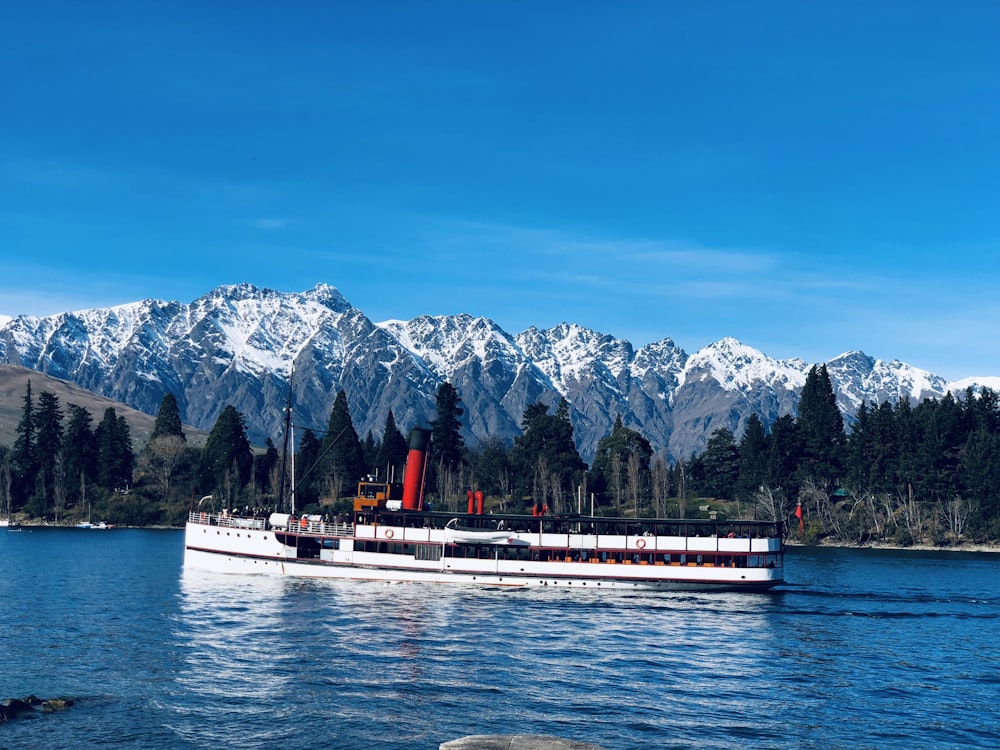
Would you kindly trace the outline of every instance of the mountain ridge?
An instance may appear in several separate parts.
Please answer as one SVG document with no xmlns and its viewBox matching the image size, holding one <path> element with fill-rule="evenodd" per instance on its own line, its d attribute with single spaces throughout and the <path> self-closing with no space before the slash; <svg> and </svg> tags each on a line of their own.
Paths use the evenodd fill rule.
<svg viewBox="0 0 1000 750">
<path fill-rule="evenodd" d="M 618 416 L 674 459 L 702 449 L 713 431 L 722 426 L 739 435 L 752 412 L 767 424 L 794 411 L 810 365 L 799 359 L 777 360 L 728 336 L 689 355 L 668 337 L 636 348 L 629 342 L 570 322 L 510 334 L 489 318 L 465 313 L 373 322 L 334 287 L 323 283 L 303 292 L 287 293 L 248 284 L 220 285 L 190 303 L 152 299 L 49 316 L 0 317 L 0 364 L 15 364 L 46 373 L 151 415 L 166 393 L 174 393 L 184 422 L 206 431 L 227 403 L 243 412 L 252 441 L 279 436 L 291 372 L 296 421 L 321 432 L 339 388 L 346 391 L 357 433 L 380 435 L 390 409 L 402 429 L 433 420 L 437 387 L 447 380 L 458 390 L 464 406 L 463 431 L 470 447 L 494 435 L 510 441 L 518 432 L 525 406 L 538 401 L 551 405 L 567 399 L 577 444 L 585 460 L 591 460 L 599 440 L 608 434 Z M 886 362 L 852 350 L 826 362 L 840 408 L 849 423 L 861 402 L 916 400 L 977 387 L 1000 389 L 1000 378 L 969 378 L 953 382 L 896 360 Z"/>
</svg>

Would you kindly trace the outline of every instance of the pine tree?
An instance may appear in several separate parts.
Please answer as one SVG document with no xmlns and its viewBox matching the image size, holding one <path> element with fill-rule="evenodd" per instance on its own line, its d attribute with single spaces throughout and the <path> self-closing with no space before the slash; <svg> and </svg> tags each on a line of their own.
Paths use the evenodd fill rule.
<svg viewBox="0 0 1000 750">
<path fill-rule="evenodd" d="M 268 437 L 265 442 L 265 451 L 262 455 L 254 456 L 254 481 L 260 491 L 265 492 L 268 490 L 272 474 L 279 462 L 279 457 L 277 449 L 272 440 Z"/>
<path fill-rule="evenodd" d="M 320 478 L 319 458 L 322 448 L 321 442 L 313 430 L 306 429 L 301 437 L 296 455 L 295 482 L 294 492 L 297 507 L 302 507 L 306 505 L 318 502 L 319 496 L 316 486 Z M 288 503 L 289 497 L 280 498 L 282 503 Z M 286 487 L 286 493 L 290 492 L 290 488 Z"/>
<path fill-rule="evenodd" d="M 32 511 L 33 515 L 43 516 L 48 514 L 50 510 L 57 507 L 56 502 L 57 492 L 63 492 L 63 486 L 57 487 L 57 481 L 61 480 L 61 472 L 57 472 L 63 435 L 62 422 L 63 413 L 57 395 L 44 390 L 40 395 L 36 419 L 36 457 L 38 469 L 38 479 Z"/>
<path fill-rule="evenodd" d="M 517 478 L 516 488 L 521 496 L 532 496 L 533 502 L 547 504 L 554 511 L 567 507 L 575 486 L 583 482 L 587 467 L 577 451 L 573 437 L 573 429 L 569 416 L 569 404 L 562 398 L 554 415 L 549 415 L 547 407 L 539 403 L 529 405 L 525 410 L 522 422 L 523 435 L 516 438 L 511 453 L 511 463 Z"/>
<path fill-rule="evenodd" d="M 616 503 L 620 503 L 626 488 L 628 477 L 628 467 L 630 462 L 637 463 L 644 471 L 643 480 L 647 482 L 652 449 L 649 441 L 636 431 L 624 426 L 622 418 L 619 413 L 611 433 L 599 441 L 590 474 L 590 490 L 599 493 L 606 493 L 614 497 Z"/>
<path fill-rule="evenodd" d="M 795 419 L 789 415 L 782 415 L 772 424 L 768 444 L 767 471 L 766 470 L 767 485 L 775 491 L 782 492 L 788 499 L 794 499 L 798 493 L 798 468 L 803 455 L 802 440 L 799 426 Z"/>
<path fill-rule="evenodd" d="M 11 456 L 11 496 L 12 512 L 24 505 L 33 493 L 38 470 L 38 462 L 36 452 L 36 427 L 34 407 L 30 379 L 27 383 L 21 418 L 16 429 L 16 437 Z"/>
<path fill-rule="evenodd" d="M 173 393 L 167 393 L 161 401 L 154 426 L 149 442 L 159 437 L 168 436 L 176 436 L 186 441 L 182 426 L 180 414 L 176 398 Z"/>
<path fill-rule="evenodd" d="M 757 414 L 753 412 L 748 419 L 744 432 L 739 444 L 737 494 L 740 500 L 750 500 L 766 483 L 766 475 L 768 440 L 763 423 Z"/>
<path fill-rule="evenodd" d="M 476 452 L 470 455 L 472 488 L 483 491 L 488 495 L 500 497 L 503 503 L 511 492 L 512 482 L 512 472 L 509 460 L 510 450 L 501 438 L 494 436 L 485 441 Z"/>
<path fill-rule="evenodd" d="M 322 442 L 322 449 L 325 453 L 322 476 L 328 484 L 329 495 L 337 497 L 345 491 L 353 491 L 358 481 L 365 474 L 365 467 L 362 447 L 350 415 L 346 393 L 342 389 L 337 395 L 330 416 L 326 435 Z"/>
<path fill-rule="evenodd" d="M 431 461 L 433 465 L 453 471 L 459 468 L 463 462 L 465 447 L 461 432 L 461 423 L 460 418 L 465 411 L 461 406 L 458 392 L 450 383 L 445 382 L 438 388 L 436 400 L 437 417 L 432 421 L 431 450 Z"/>
<path fill-rule="evenodd" d="M 67 504 L 78 504 L 84 499 L 87 486 L 96 480 L 97 451 L 94 432 L 91 426 L 92 418 L 90 413 L 86 408 L 73 404 L 68 404 L 68 422 L 64 436 L 62 453 L 63 471 L 65 477 Z"/>
<path fill-rule="evenodd" d="M 869 491 L 872 484 L 872 467 L 874 463 L 875 447 L 874 443 L 875 435 L 873 420 L 866 401 L 862 401 L 855 415 L 854 422 L 846 443 L 847 481 L 850 486 L 860 493 Z"/>
<path fill-rule="evenodd" d="M 710 437 L 702 456 L 704 478 L 702 486 L 705 494 L 711 497 L 730 499 L 734 499 L 739 467 L 739 452 L 732 431 L 723 427 L 715 430 Z"/>
<path fill-rule="evenodd" d="M 220 497 L 225 507 L 229 507 L 237 501 L 239 491 L 250 480 L 252 469 L 252 453 L 246 434 L 244 418 L 232 405 L 227 405 L 220 414 L 208 437 L 202 456 L 201 469 L 202 481 L 205 487 L 211 488 L 212 494 Z"/>
<path fill-rule="evenodd" d="M 408 446 L 405 438 L 397 427 L 392 410 L 390 410 L 387 416 L 381 442 L 372 468 L 387 480 L 395 477 L 397 482 L 402 479 L 405 465 L 408 454 Z"/>
<path fill-rule="evenodd" d="M 129 426 L 123 417 L 117 417 L 114 407 L 109 407 L 95 432 L 95 440 L 97 448 L 97 484 L 109 491 L 125 488 L 131 486 L 134 459 Z"/>
<path fill-rule="evenodd" d="M 803 441 L 804 460 L 799 468 L 805 478 L 811 478 L 821 483 L 837 484 L 841 476 L 843 461 L 843 449 L 845 438 L 842 416 L 837 406 L 836 397 L 826 366 L 812 366 L 807 376 L 800 398 L 797 421 Z"/>
<path fill-rule="evenodd" d="M 370 429 L 362 442 L 362 451 L 363 465 L 364 469 L 363 474 L 372 474 L 376 466 L 376 459 L 379 447 L 374 438 L 372 431 Z"/>
</svg>

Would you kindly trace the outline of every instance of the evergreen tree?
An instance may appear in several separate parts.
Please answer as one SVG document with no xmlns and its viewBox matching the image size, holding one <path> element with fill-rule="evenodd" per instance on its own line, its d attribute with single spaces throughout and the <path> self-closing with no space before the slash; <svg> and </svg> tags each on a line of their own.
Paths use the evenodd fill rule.
<svg viewBox="0 0 1000 750">
<path fill-rule="evenodd" d="M 375 463 L 378 451 L 378 446 L 370 429 L 362 443 L 362 452 L 364 469 L 363 474 L 373 474 L 376 467 Z"/>
<path fill-rule="evenodd" d="M 68 422 L 64 436 L 62 452 L 63 470 L 65 478 L 67 504 L 77 504 L 83 500 L 86 492 L 86 487 L 96 480 L 97 451 L 94 432 L 91 426 L 92 418 L 90 413 L 86 408 L 73 404 L 68 404 Z"/>
<path fill-rule="evenodd" d="M 738 449 L 738 466 L 737 495 L 740 500 L 748 500 L 767 483 L 767 462 L 768 440 L 763 423 L 757 414 L 753 412 L 748 419 Z"/>
<path fill-rule="evenodd" d="M 171 393 L 167 393 L 161 401 L 154 426 L 149 442 L 159 437 L 168 436 L 176 436 L 186 441 L 183 429 L 176 397 Z"/>
<path fill-rule="evenodd" d="M 387 416 L 382 438 L 375 459 L 373 468 L 379 475 L 390 481 L 394 476 L 396 481 L 401 481 L 408 454 L 408 443 L 396 425 L 393 413 L 390 409 Z"/>
<path fill-rule="evenodd" d="M 517 490 L 520 495 L 532 497 L 533 501 L 549 505 L 553 511 L 562 510 L 572 495 L 574 486 L 582 482 L 587 468 L 575 446 L 567 401 L 563 398 L 560 402 L 555 415 L 549 415 L 547 407 L 539 403 L 531 404 L 526 408 L 522 422 L 523 434 L 516 438 L 511 453 L 511 462 L 517 477 Z"/>
<path fill-rule="evenodd" d="M 897 490 L 902 496 L 907 498 L 911 496 L 921 470 L 919 452 L 919 431 L 914 412 L 907 399 L 900 399 L 893 410 L 894 422 L 894 439 L 899 448 L 894 465 L 892 480 Z"/>
<path fill-rule="evenodd" d="M 30 379 L 27 383 L 21 417 L 16 429 L 16 437 L 11 456 L 11 494 L 12 512 L 24 505 L 33 493 L 38 470 L 38 463 L 36 451 L 36 429 L 35 414 Z"/>
<path fill-rule="evenodd" d="M 97 449 L 97 484 L 109 491 L 126 488 L 131 485 L 134 463 L 134 459 L 129 426 L 123 417 L 117 417 L 114 407 L 108 407 L 95 432 L 95 441 Z"/>
<path fill-rule="evenodd" d="M 324 453 L 322 476 L 327 483 L 328 494 L 337 497 L 345 491 L 353 491 L 357 483 L 366 472 L 362 447 L 350 415 L 346 393 L 342 390 L 337 394 L 330 416 L 326 435 L 322 443 L 322 449 Z"/>
<path fill-rule="evenodd" d="M 629 476 L 628 469 L 630 462 L 641 468 L 641 479 L 643 486 L 648 485 L 649 468 L 652 451 L 649 441 L 638 432 L 624 426 L 622 418 L 619 413 L 611 433 L 599 441 L 590 473 L 589 489 L 595 493 L 609 495 L 615 500 L 616 504 L 620 504 L 627 490 Z"/>
<path fill-rule="evenodd" d="M 799 468 L 804 478 L 808 477 L 821 482 L 838 483 L 842 470 L 844 443 L 845 439 L 842 416 L 837 406 L 836 397 L 826 366 L 812 366 L 807 376 L 800 398 L 797 422 L 801 433 L 804 459 Z"/>
<path fill-rule="evenodd" d="M 875 432 L 874 421 L 868 408 L 866 401 L 862 401 L 855 416 L 855 420 L 846 442 L 847 471 L 846 475 L 848 484 L 860 493 L 868 492 L 873 483 L 872 468 L 875 461 Z"/>
<path fill-rule="evenodd" d="M 500 437 L 494 436 L 485 441 L 480 447 L 470 458 L 471 468 L 472 489 L 481 490 L 491 496 L 499 496 L 504 503 L 511 492 L 512 484 L 512 472 L 509 460 L 509 448 Z"/>
<path fill-rule="evenodd" d="M 201 473 L 203 485 L 221 500 L 224 508 L 237 504 L 239 490 L 250 480 L 253 461 L 251 449 L 246 433 L 244 418 L 232 405 L 227 405 L 219 415 L 210 433 L 202 454 Z"/>
<path fill-rule="evenodd" d="M 450 383 L 444 382 L 438 388 L 436 400 L 437 417 L 432 421 L 431 450 L 431 464 L 453 471 L 458 469 L 463 464 L 465 447 L 461 432 L 461 423 L 460 418 L 465 411 L 461 406 L 458 392 Z"/>
<path fill-rule="evenodd" d="M 789 415 L 783 415 L 776 420 L 772 426 L 768 442 L 767 485 L 776 491 L 782 492 L 789 499 L 795 498 L 798 492 L 798 467 L 803 455 L 802 440 L 799 427 L 795 419 Z"/>
<path fill-rule="evenodd" d="M 319 495 L 316 489 L 317 483 L 320 478 L 319 459 L 322 448 L 321 442 L 313 430 L 306 429 L 300 440 L 295 463 L 295 485 L 294 489 L 297 507 L 302 507 L 306 505 L 318 502 Z M 281 498 L 281 503 L 286 503 L 289 497 Z M 286 492 L 290 491 L 286 486 Z"/>
<path fill-rule="evenodd" d="M 63 492 L 62 484 L 57 489 L 57 482 L 61 482 L 61 472 L 56 470 L 59 464 L 63 433 L 62 422 L 63 413 L 57 395 L 44 390 L 40 395 L 36 419 L 36 457 L 38 469 L 38 479 L 32 511 L 33 515 L 46 515 L 54 508 L 58 509 L 56 502 L 56 495 Z"/>
<path fill-rule="evenodd" d="M 269 489 L 272 475 L 279 462 L 279 457 L 277 449 L 270 437 L 265 440 L 265 451 L 263 454 L 254 456 L 254 467 L 253 472 L 255 484 L 261 492 L 267 492 Z"/>
<path fill-rule="evenodd" d="M 702 467 L 704 474 L 702 487 L 705 494 L 711 497 L 727 499 L 734 499 L 739 468 L 739 453 L 733 433 L 728 428 L 718 428 L 712 434 L 702 455 Z"/>
</svg>

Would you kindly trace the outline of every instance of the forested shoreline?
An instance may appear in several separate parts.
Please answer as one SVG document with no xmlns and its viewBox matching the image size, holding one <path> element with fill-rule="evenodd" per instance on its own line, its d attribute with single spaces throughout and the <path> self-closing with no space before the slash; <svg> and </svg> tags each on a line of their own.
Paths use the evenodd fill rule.
<svg viewBox="0 0 1000 750">
<path fill-rule="evenodd" d="M 846 428 L 825 365 L 809 371 L 796 415 L 786 415 L 767 426 L 753 414 L 739 439 L 728 429 L 715 430 L 702 452 L 679 461 L 652 450 L 649 439 L 617 420 L 588 467 L 575 447 L 568 403 L 530 405 L 523 414 L 521 434 L 511 443 L 492 438 L 472 450 L 463 443 L 461 395 L 447 382 L 438 389 L 426 491 L 437 507 L 462 511 L 468 488 L 485 491 L 489 509 L 523 513 L 539 502 L 555 512 L 674 517 L 738 517 L 785 521 L 792 539 L 811 544 L 944 547 L 1000 541 L 1000 398 L 989 388 L 911 404 L 906 400 L 861 405 Z M 135 449 L 126 421 L 109 407 L 98 422 L 87 410 L 44 391 L 35 398 L 29 381 L 13 446 L 0 446 L 0 510 L 31 522 L 70 523 L 89 517 L 127 526 L 181 525 L 193 504 L 207 494 L 218 508 L 275 509 L 287 507 L 291 492 L 290 462 L 272 441 L 255 448 L 248 443 L 244 416 L 228 405 L 220 414 L 203 449 L 188 445 L 174 396 L 164 396 L 148 443 Z M 308 512 L 330 513 L 348 510 L 356 481 L 366 476 L 401 479 L 407 453 L 407 440 L 390 411 L 381 435 L 357 436 L 343 391 L 337 395 L 326 430 L 302 429 L 295 454 L 297 507 Z"/>
</svg>

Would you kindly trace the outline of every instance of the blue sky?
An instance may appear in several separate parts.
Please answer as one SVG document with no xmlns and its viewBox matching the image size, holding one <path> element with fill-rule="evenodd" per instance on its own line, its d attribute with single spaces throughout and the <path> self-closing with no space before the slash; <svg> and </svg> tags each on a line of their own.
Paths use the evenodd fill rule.
<svg viewBox="0 0 1000 750">
<path fill-rule="evenodd" d="M 0 6 L 0 313 L 42 315 L 154 298 L 189 302 L 221 284 L 246 282 L 290 292 L 329 282 L 373 320 L 465 312 L 490 317 L 510 332 L 571 321 L 642 345 L 669 336 L 689 353 L 729 335 L 776 357 L 820 362 L 857 348 L 879 359 L 898 359 L 950 378 L 1000 374 L 1000 47 L 1000 2 L 558 2 L 61 2 L 8 0 Z"/>
</svg>

